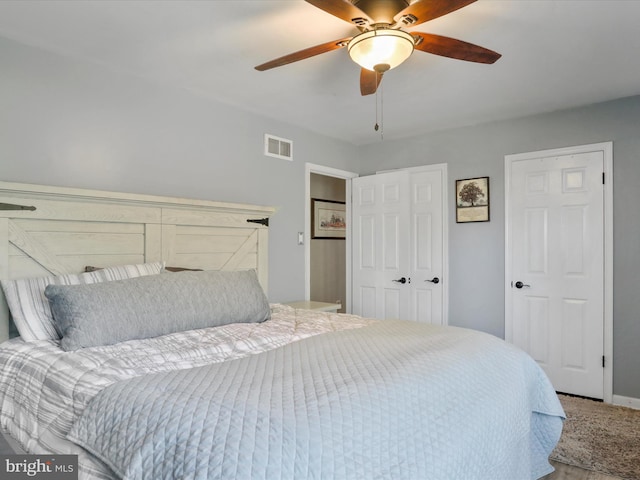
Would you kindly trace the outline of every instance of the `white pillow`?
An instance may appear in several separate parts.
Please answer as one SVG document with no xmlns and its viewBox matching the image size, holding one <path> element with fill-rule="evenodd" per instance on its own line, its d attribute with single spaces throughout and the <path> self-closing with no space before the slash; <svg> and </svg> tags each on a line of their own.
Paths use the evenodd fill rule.
<svg viewBox="0 0 640 480">
<path fill-rule="evenodd" d="M 55 326 L 49 302 L 43 293 L 48 284 L 67 285 L 90 284 L 116 280 L 123 280 L 142 276 L 159 274 L 164 267 L 164 261 L 145 264 L 116 266 L 85 273 L 2 281 L 2 286 L 14 322 L 21 337 L 24 341 L 49 340 L 60 340 L 60 335 Z"/>
</svg>

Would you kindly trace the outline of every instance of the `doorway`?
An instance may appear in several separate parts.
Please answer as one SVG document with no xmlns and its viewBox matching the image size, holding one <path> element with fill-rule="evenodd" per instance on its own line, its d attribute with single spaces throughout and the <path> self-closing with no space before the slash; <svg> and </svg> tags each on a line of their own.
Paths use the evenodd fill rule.
<svg viewBox="0 0 640 480">
<path fill-rule="evenodd" d="M 350 237 L 350 215 L 351 179 L 357 177 L 355 173 L 318 165 L 307 163 L 305 177 L 306 188 L 305 201 L 305 228 L 304 233 L 305 255 L 305 299 L 310 300 L 331 303 L 339 302 L 341 306 L 340 313 L 351 313 L 351 275 L 350 260 L 351 256 Z M 344 238 L 319 238 L 313 234 L 312 222 L 313 218 L 312 211 L 314 200 L 328 203 L 337 202 L 336 205 L 344 205 L 347 226 Z"/>
<path fill-rule="evenodd" d="M 505 338 L 531 355 L 546 372 L 557 391 L 612 401 L 612 242 L 613 238 L 612 221 L 612 146 L 611 142 L 505 156 L 505 221 L 506 231 L 505 254 Z"/>
</svg>

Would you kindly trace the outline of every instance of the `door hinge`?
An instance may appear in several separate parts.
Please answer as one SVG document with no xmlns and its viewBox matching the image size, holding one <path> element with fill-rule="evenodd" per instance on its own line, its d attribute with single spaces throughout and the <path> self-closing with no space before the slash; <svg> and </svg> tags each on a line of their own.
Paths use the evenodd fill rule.
<svg viewBox="0 0 640 480">
<path fill-rule="evenodd" d="M 605 368 L 605 357 L 603 354 L 602 359 L 602 367 Z"/>
<path fill-rule="evenodd" d="M 605 182 L 605 172 L 602 172 L 602 183 L 604 186 Z"/>
</svg>

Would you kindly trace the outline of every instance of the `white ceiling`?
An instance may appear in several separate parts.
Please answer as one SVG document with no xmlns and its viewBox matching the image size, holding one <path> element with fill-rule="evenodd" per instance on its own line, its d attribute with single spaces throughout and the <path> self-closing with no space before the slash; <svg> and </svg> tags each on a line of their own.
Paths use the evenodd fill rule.
<svg viewBox="0 0 640 480">
<path fill-rule="evenodd" d="M 373 127 L 376 121 L 376 96 L 362 97 L 359 92 L 359 67 L 350 60 L 345 48 L 262 73 L 252 67 L 285 54 L 357 33 L 350 25 L 301 0 L 123 1 L 0 0 L 0 36 L 62 54 L 98 62 L 107 67 L 189 90 L 203 96 L 360 145 L 380 140 Z M 446 16 L 418 26 L 412 30 L 434 33 L 464 40 L 499 52 L 504 56 L 493 65 L 476 64 L 416 52 L 404 64 L 386 74 L 382 88 L 384 139 L 395 139 L 431 131 L 517 117 L 640 94 L 640 64 L 636 58 L 640 48 L 640 0 L 481 0 Z"/>
</svg>

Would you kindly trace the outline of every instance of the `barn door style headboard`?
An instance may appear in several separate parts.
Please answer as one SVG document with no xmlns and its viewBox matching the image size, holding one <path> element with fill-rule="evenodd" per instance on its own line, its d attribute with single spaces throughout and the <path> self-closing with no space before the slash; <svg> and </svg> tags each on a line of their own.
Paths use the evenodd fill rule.
<svg viewBox="0 0 640 480">
<path fill-rule="evenodd" d="M 215 270 L 238 270 L 255 269 L 266 293 L 268 278 L 268 218 L 276 211 L 272 207 L 68 188 L 0 182 L 0 280 L 84 272 L 85 266 L 108 266 L 163 261 L 169 266 Z M 0 342 L 9 337 L 10 316 L 4 297 L 0 290 Z"/>
</svg>

